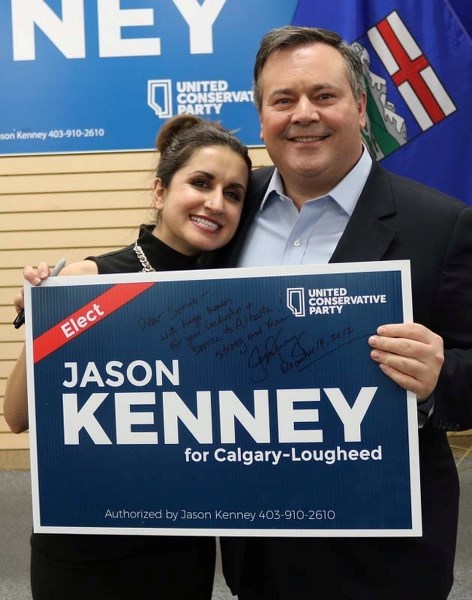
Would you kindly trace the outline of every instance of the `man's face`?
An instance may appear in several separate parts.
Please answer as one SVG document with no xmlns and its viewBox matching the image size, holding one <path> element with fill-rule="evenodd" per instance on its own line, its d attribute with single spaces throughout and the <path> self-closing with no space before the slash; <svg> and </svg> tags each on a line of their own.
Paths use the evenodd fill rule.
<svg viewBox="0 0 472 600">
<path fill-rule="evenodd" d="M 270 56 L 263 69 L 261 76 L 262 104 L 260 117 L 261 123 L 261 138 L 265 143 L 270 157 L 281 173 L 287 194 L 301 200 L 324 194 L 334 187 L 352 168 L 360 158 L 362 149 L 360 130 L 365 125 L 365 94 L 357 103 L 353 95 L 343 58 L 337 50 L 325 44 L 315 43 L 311 45 L 279 51 Z"/>
</svg>

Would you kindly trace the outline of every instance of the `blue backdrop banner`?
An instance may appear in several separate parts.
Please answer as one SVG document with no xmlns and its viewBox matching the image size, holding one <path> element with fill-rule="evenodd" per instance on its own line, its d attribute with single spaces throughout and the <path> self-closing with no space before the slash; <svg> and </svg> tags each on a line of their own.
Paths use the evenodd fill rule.
<svg viewBox="0 0 472 600">
<path fill-rule="evenodd" d="M 472 94 L 472 5 L 470 0 L 279 0 L 61 0 L 5 0 L 0 3 L 0 75 L 4 84 L 0 117 L 0 155 L 139 150 L 153 149 L 156 135 L 165 119 L 177 113 L 188 113 L 219 120 L 250 146 L 260 146 L 258 118 L 252 102 L 252 68 L 261 37 L 270 29 L 290 23 L 334 29 L 356 47 L 364 63 L 369 99 L 369 125 L 364 139 L 375 157 L 395 172 L 420 181 L 472 204 L 472 147 L 468 139 L 472 118 L 469 105 Z"/>
<path fill-rule="evenodd" d="M 51 278 L 43 287 L 26 289 L 32 481 L 35 531 L 45 532 L 237 535 L 373 536 L 420 536 L 421 530 L 416 400 L 386 377 L 371 359 L 367 339 L 381 323 L 412 320 L 408 261 L 272 269 L 248 269 L 108 276 Z"/>
</svg>

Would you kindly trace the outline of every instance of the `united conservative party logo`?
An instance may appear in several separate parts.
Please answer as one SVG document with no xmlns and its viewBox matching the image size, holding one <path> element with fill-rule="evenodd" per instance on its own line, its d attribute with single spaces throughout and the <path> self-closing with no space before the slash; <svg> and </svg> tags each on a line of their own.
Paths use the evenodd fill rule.
<svg viewBox="0 0 472 600">
<path fill-rule="evenodd" d="M 158 118 L 163 119 L 169 118 L 176 114 L 188 114 L 202 116 L 216 116 L 220 115 L 224 106 L 228 104 L 241 104 L 253 102 L 253 90 L 233 90 L 227 80 L 209 80 L 175 81 L 171 79 L 157 79 L 147 81 L 147 103 Z"/>
<path fill-rule="evenodd" d="M 347 288 L 343 287 L 321 288 L 317 288 L 292 287 L 286 289 L 286 303 L 287 307 L 295 317 L 304 317 L 307 315 L 340 315 L 346 307 L 362 305 L 383 304 L 387 304 L 387 295 L 383 293 L 377 294 L 350 294 Z"/>
</svg>

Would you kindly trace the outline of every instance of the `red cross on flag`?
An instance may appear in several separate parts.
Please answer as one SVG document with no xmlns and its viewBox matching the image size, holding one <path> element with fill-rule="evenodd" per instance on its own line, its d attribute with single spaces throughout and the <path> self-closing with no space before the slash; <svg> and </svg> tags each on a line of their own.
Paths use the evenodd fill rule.
<svg viewBox="0 0 472 600">
<path fill-rule="evenodd" d="M 455 111 L 456 108 L 422 51 L 396 11 L 395 10 L 375 26 L 368 30 L 367 34 L 371 43 L 422 130 L 428 129 Z"/>
</svg>

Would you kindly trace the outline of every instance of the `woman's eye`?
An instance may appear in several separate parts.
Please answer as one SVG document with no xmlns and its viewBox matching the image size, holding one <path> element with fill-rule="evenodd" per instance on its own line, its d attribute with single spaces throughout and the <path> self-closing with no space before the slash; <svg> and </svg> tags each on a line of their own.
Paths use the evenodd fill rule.
<svg viewBox="0 0 472 600">
<path fill-rule="evenodd" d="M 232 191 L 227 191 L 226 194 L 229 198 L 235 201 L 239 202 L 241 198 L 240 199 L 240 195 L 236 192 Z"/>
<path fill-rule="evenodd" d="M 193 185 L 197 187 L 207 187 L 207 181 L 200 179 L 192 181 L 192 185 Z"/>
</svg>

